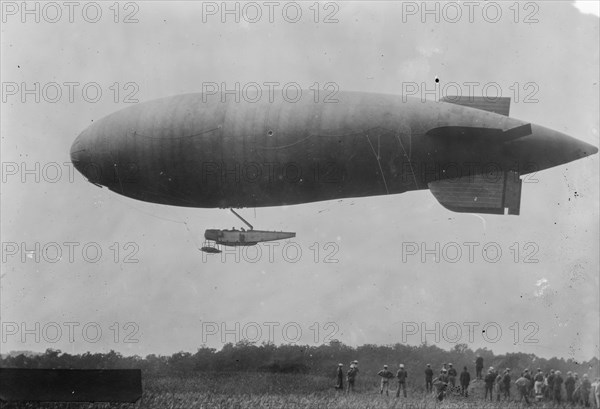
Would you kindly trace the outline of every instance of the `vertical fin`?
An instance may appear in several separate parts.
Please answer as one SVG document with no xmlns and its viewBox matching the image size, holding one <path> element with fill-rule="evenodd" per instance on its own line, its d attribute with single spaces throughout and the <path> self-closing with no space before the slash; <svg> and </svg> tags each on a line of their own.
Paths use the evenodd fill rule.
<svg viewBox="0 0 600 409">
<path fill-rule="evenodd" d="M 518 173 L 513 171 L 508 171 L 493 175 L 483 174 L 470 175 L 454 179 L 448 179 L 430 182 L 428 186 L 435 197 L 445 208 L 455 212 L 498 214 L 519 215 L 522 183 Z"/>
</svg>

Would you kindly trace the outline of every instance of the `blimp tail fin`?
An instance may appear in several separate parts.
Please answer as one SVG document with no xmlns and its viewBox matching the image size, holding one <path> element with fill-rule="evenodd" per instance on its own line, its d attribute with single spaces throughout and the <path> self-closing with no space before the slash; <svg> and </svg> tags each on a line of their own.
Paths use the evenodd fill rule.
<svg viewBox="0 0 600 409">
<path fill-rule="evenodd" d="M 442 206 L 454 212 L 497 214 L 519 215 L 522 182 L 517 172 L 509 171 L 491 175 L 477 174 L 454 179 L 449 179 L 430 182 L 428 185 L 432 193 Z"/>
<path fill-rule="evenodd" d="M 494 98 L 466 96 L 445 96 L 440 101 L 474 108 L 506 116 L 509 116 L 511 98 L 507 97 L 500 97 Z"/>
</svg>

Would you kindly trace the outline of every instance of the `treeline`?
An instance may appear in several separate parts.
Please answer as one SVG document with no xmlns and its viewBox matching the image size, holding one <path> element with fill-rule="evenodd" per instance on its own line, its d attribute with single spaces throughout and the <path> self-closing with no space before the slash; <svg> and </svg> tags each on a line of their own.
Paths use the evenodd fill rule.
<svg viewBox="0 0 600 409">
<path fill-rule="evenodd" d="M 199 372 L 241 372 L 304 373 L 329 376 L 334 374 L 338 363 L 344 363 L 346 370 L 352 360 L 358 360 L 361 375 L 375 375 L 385 363 L 394 371 L 401 362 L 408 369 L 409 379 L 420 379 L 428 362 L 436 372 L 445 363 L 452 363 L 459 372 L 466 365 L 474 378 L 476 355 L 484 358 L 484 372 L 490 366 L 497 368 L 510 368 L 518 373 L 525 368 L 535 369 L 540 368 L 545 372 L 552 369 L 577 372 L 581 375 L 586 372 L 593 378 L 599 374 L 599 360 L 595 357 L 587 362 L 577 362 L 571 359 L 553 358 L 549 359 L 539 358 L 532 354 L 516 353 L 497 355 L 486 348 L 473 351 L 464 344 L 459 344 L 449 351 L 430 345 L 411 346 L 399 344 L 383 346 L 373 345 L 364 345 L 354 348 L 333 340 L 327 345 L 316 346 L 260 344 L 256 345 L 248 342 L 228 343 L 220 350 L 204 347 L 198 349 L 196 353 L 180 352 L 167 356 L 148 355 L 144 358 L 137 356 L 124 356 L 114 350 L 107 353 L 88 353 L 73 355 L 49 348 L 42 354 L 21 354 L 2 357 L 0 363 L 1 367 L 34 368 L 111 369 L 140 368 L 145 376 L 175 375 L 186 376 Z"/>
</svg>

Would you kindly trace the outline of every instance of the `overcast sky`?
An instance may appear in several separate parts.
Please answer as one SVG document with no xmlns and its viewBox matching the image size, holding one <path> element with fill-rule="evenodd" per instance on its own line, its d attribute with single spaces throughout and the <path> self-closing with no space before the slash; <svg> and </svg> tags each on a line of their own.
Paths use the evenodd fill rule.
<svg viewBox="0 0 600 409">
<path fill-rule="evenodd" d="M 296 231 L 296 239 L 278 245 L 214 256 L 200 253 L 205 228 L 228 228 L 242 224 L 225 209 L 182 209 L 136 201 L 90 184 L 69 165 L 69 149 L 75 137 L 93 121 L 128 105 L 126 97 L 144 101 L 176 94 L 202 91 L 203 83 L 296 83 L 305 88 L 332 82 L 342 90 L 401 94 L 405 83 L 425 84 L 430 90 L 451 83 L 478 82 L 477 96 L 485 84 L 498 83 L 504 96 L 513 97 L 510 116 L 555 129 L 598 146 L 599 12 L 565 2 L 531 2 L 516 9 L 506 2 L 496 23 L 496 11 L 476 2 L 470 22 L 467 6 L 447 8 L 438 3 L 440 22 L 432 15 L 421 16 L 421 2 L 399 4 L 390 2 L 300 3 L 301 17 L 294 23 L 296 8 L 279 2 L 269 22 L 269 6 L 258 1 L 262 16 L 247 7 L 249 21 L 220 13 L 221 3 L 136 2 L 110 9 L 111 2 L 98 5 L 102 14 L 94 24 L 96 6 L 79 2 L 69 22 L 69 9 L 40 8 L 40 22 L 34 14 L 22 14 L 21 3 L 4 2 L 2 32 L 2 267 L 1 290 L 2 352 L 54 348 L 76 353 L 115 350 L 128 354 L 167 354 L 247 339 L 280 343 L 297 340 L 314 346 L 334 338 L 351 345 L 426 342 L 450 349 L 459 327 L 464 341 L 473 349 L 485 347 L 497 353 L 521 352 L 586 360 L 599 353 L 599 210 L 598 155 L 534 174 L 524 182 L 520 216 L 456 214 L 444 209 L 428 191 L 282 207 L 240 210 L 256 228 Z M 421 242 L 426 249 L 439 249 L 439 263 L 431 254 L 422 259 Z M 39 82 L 39 102 L 23 88 L 34 89 Z M 410 256 L 406 251 L 415 242 L 419 253 Z M 68 83 L 76 83 L 71 101 Z M 93 103 L 97 87 L 103 96 Z M 103 254 L 94 262 L 96 249 Z"/>
</svg>

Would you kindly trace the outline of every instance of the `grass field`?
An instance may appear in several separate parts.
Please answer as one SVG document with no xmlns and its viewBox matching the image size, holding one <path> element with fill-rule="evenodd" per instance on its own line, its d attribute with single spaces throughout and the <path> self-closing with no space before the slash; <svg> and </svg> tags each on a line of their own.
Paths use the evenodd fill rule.
<svg viewBox="0 0 600 409">
<path fill-rule="evenodd" d="M 527 406 L 516 401 L 484 402 L 477 384 L 473 391 L 473 396 L 467 398 L 452 396 L 442 402 L 437 402 L 434 396 L 424 394 L 422 388 L 408 388 L 408 398 L 395 398 L 395 390 L 390 391 L 390 397 L 379 395 L 377 379 L 357 379 L 357 392 L 348 395 L 333 389 L 333 378 L 310 375 L 271 374 L 263 373 L 238 373 L 227 373 L 203 374 L 192 377 L 165 377 L 145 378 L 142 399 L 135 404 L 110 404 L 106 403 L 84 404 L 28 403 L 12 404 L 2 404 L 1 408 L 82 408 L 150 408 L 154 409 L 229 408 L 241 409 L 270 408 L 293 409 L 297 408 L 350 409 L 356 408 L 371 409 L 426 409 L 431 408 L 440 409 L 463 408 L 481 409 L 522 408 Z M 537 408 L 558 408 L 550 403 L 539 403 L 531 406 Z"/>
</svg>

